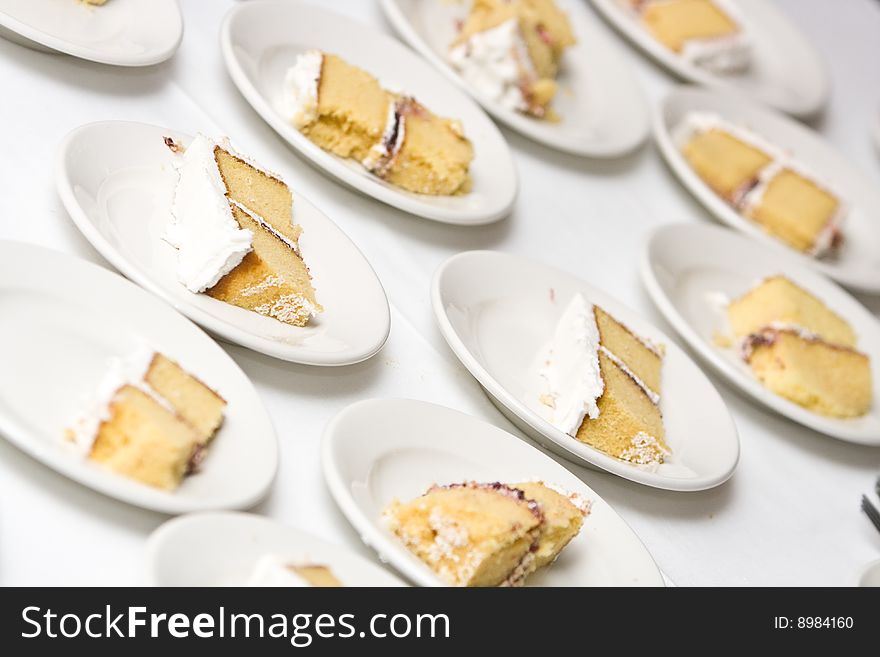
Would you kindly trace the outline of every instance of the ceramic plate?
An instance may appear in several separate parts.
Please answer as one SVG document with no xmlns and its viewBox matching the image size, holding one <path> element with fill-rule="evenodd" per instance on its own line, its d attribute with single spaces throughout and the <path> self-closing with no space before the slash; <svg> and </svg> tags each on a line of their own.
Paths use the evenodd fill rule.
<svg viewBox="0 0 880 657">
<path fill-rule="evenodd" d="M 880 373 L 877 368 L 880 358 L 880 325 L 870 312 L 838 286 L 798 262 L 723 228 L 682 223 L 657 229 L 648 241 L 642 264 L 643 279 L 651 296 L 665 317 L 698 354 L 731 382 L 753 398 L 794 421 L 831 436 L 856 443 L 880 445 Z M 733 299 L 742 295 L 761 279 L 781 273 L 819 298 L 830 308 L 848 321 L 859 337 L 858 348 L 872 358 L 874 401 L 871 413 L 859 419 L 841 420 L 818 415 L 771 392 L 755 379 L 749 367 L 740 360 L 737 349 L 719 347 L 713 339 L 715 332 L 730 335 L 722 299 Z"/>
<path fill-rule="evenodd" d="M 411 581 L 426 586 L 443 585 L 437 576 L 398 541 L 382 524 L 381 511 L 394 499 L 407 501 L 425 492 L 433 484 L 457 483 L 471 480 L 483 482 L 512 482 L 541 479 L 592 500 L 592 510 L 580 533 L 566 548 L 555 563 L 530 577 L 526 584 L 534 586 L 663 586 L 663 578 L 645 547 L 612 508 L 576 476 L 539 451 L 493 425 L 445 407 L 413 400 L 368 400 L 349 406 L 332 420 L 325 431 L 322 446 L 323 471 L 333 497 L 365 542 Z"/>
<path fill-rule="evenodd" d="M 681 88 L 670 95 L 657 108 L 654 123 L 655 136 L 661 152 L 672 170 L 686 188 L 719 220 L 783 253 L 792 254 L 802 263 L 813 267 L 847 286 L 867 292 L 880 292 L 880 194 L 876 186 L 820 136 L 797 122 L 742 98 L 689 88 Z M 716 114 L 733 123 L 746 126 L 772 143 L 787 151 L 806 168 L 832 186 L 847 202 L 849 211 L 843 223 L 844 245 L 837 256 L 816 259 L 799 253 L 767 234 L 754 222 L 744 217 L 720 197 L 694 172 L 681 153 L 676 138 L 678 125 L 691 112 L 703 112 Z"/>
<path fill-rule="evenodd" d="M 178 587 L 245 586 L 258 560 L 265 555 L 276 555 L 296 563 L 307 563 L 327 566 L 345 586 L 404 586 L 403 582 L 389 572 L 356 554 L 297 529 L 261 516 L 243 513 L 216 512 L 190 515 L 167 521 L 151 535 L 148 543 L 147 576 L 150 585 Z"/>
<path fill-rule="evenodd" d="M 418 216 L 453 224 L 486 224 L 508 215 L 517 195 L 517 178 L 509 148 L 495 125 L 470 98 L 417 55 L 393 39 L 364 24 L 304 3 L 255 0 L 237 5 L 229 12 L 222 27 L 221 44 L 229 73 L 243 95 L 265 121 L 303 157 L 328 174 L 348 185 L 389 205 Z M 429 196 L 414 194 L 384 182 L 355 161 L 342 159 L 319 148 L 292 126 L 277 110 L 285 74 L 299 54 L 314 48 L 335 54 L 373 74 L 387 88 L 412 94 L 438 115 L 460 120 L 474 147 L 475 158 L 471 166 L 473 185 L 469 193 L 453 196 Z"/>
<path fill-rule="evenodd" d="M 167 225 L 177 176 L 172 164 L 177 156 L 164 145 L 163 136 L 171 136 L 185 145 L 191 137 L 164 128 L 129 122 L 106 122 L 86 125 L 73 131 L 63 142 L 58 157 L 56 175 L 58 193 L 76 225 L 97 250 L 127 277 L 171 302 L 179 310 L 211 332 L 236 343 L 277 358 L 312 365 L 345 365 L 365 360 L 382 348 L 390 330 L 390 310 L 382 285 L 361 252 L 337 226 L 305 198 L 294 191 L 294 219 L 304 228 L 300 245 L 313 277 L 318 298 L 326 310 L 302 329 L 187 290 L 176 278 L 177 251 L 161 238 Z"/>
<path fill-rule="evenodd" d="M 62 52 L 82 59 L 119 66 L 144 66 L 156 64 L 170 58 L 178 48 L 183 35 L 183 20 L 176 0 L 113 0 L 102 6 L 89 6 L 77 0 L 0 0 L 0 35 L 23 45 L 37 49 Z"/>
<path fill-rule="evenodd" d="M 467 14 L 469 4 L 435 0 L 382 0 L 381 4 L 387 17 L 401 37 L 447 76 L 468 91 L 495 118 L 533 140 L 556 149 L 578 155 L 597 157 L 613 157 L 632 150 L 643 142 L 649 131 L 649 116 L 645 97 L 630 67 L 613 43 L 601 33 L 581 1 L 559 0 L 558 4 L 567 12 L 578 41 L 566 54 L 558 82 L 560 90 L 552 105 L 563 120 L 556 122 L 536 120 L 509 109 L 468 84 L 447 61 L 447 51 L 457 32 L 456 26 Z"/>
<path fill-rule="evenodd" d="M 674 342 L 638 315 L 598 289 L 569 274 L 523 258 L 497 252 L 475 251 L 452 256 L 435 274 L 432 289 L 433 310 L 441 331 L 455 354 L 486 391 L 498 408 L 529 436 L 557 454 L 649 486 L 680 491 L 702 490 L 722 484 L 733 472 L 739 459 L 739 441 L 735 427 L 723 400 L 703 373 Z M 540 356 L 553 334 L 557 320 L 576 292 L 607 310 L 638 334 L 666 347 L 662 376 L 662 403 L 666 440 L 674 454 L 655 470 L 618 460 L 562 432 L 547 421 L 545 407 L 538 401 Z"/>
<path fill-rule="evenodd" d="M 135 505 L 168 513 L 180 513 L 199 510 L 249 507 L 263 497 L 274 479 L 278 462 L 277 441 L 268 416 L 252 384 L 229 356 L 208 336 L 164 302 L 117 275 L 72 256 L 17 242 L 0 241 L 0 363 L 0 432 L 16 446 L 65 476 L 107 495 Z M 176 492 L 161 491 L 100 468 L 69 448 L 63 434 L 89 401 L 113 357 L 128 355 L 144 343 L 173 359 L 219 392 L 228 402 L 224 423 L 214 440 L 199 474 L 186 478 Z"/>
<path fill-rule="evenodd" d="M 684 80 L 710 87 L 729 88 L 794 115 L 807 116 L 816 113 L 825 106 L 830 95 L 830 77 L 827 67 L 812 44 L 774 4 L 765 0 L 730 0 L 738 9 L 751 40 L 752 60 L 748 69 L 742 73 L 719 75 L 690 63 L 661 44 L 645 29 L 636 13 L 630 9 L 627 0 L 592 0 L 595 7 L 614 27 L 646 54 Z"/>
</svg>

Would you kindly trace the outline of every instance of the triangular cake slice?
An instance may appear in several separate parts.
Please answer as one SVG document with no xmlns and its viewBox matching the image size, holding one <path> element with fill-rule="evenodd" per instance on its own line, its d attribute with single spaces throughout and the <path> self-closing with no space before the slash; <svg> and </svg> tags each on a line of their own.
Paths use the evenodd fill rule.
<svg viewBox="0 0 880 657">
<path fill-rule="evenodd" d="M 466 137 L 460 122 L 438 116 L 411 97 L 386 91 L 374 76 L 334 55 L 311 49 L 298 57 L 295 65 L 288 70 L 278 110 L 304 135 L 321 148 L 343 158 L 354 159 L 379 178 L 411 192 L 429 195 L 450 195 L 466 193 L 470 186 L 469 168 L 474 156 L 472 144 Z"/>
<path fill-rule="evenodd" d="M 639 465 L 658 465 L 672 452 L 665 441 L 660 395 L 663 349 L 636 334 L 600 307 L 591 304 L 579 293 L 572 298 L 559 320 L 539 373 L 543 391 L 540 400 L 548 409 L 548 420 L 562 431 L 617 458 Z"/>
<path fill-rule="evenodd" d="M 217 299 L 276 319 L 295 326 L 305 326 L 312 317 L 323 310 L 317 301 L 310 274 L 299 250 L 300 227 L 293 223 L 293 197 L 288 187 L 281 179 L 234 152 L 228 144 L 221 145 L 199 134 L 183 153 L 179 168 L 180 177 L 172 208 L 172 220 L 165 237 L 178 250 L 178 278 L 192 292 L 203 292 Z M 179 152 L 181 148 L 171 140 L 165 139 L 170 148 Z"/>
<path fill-rule="evenodd" d="M 66 434 L 71 445 L 87 458 L 114 472 L 164 490 L 175 490 L 185 476 L 195 471 L 205 456 L 207 448 L 222 424 L 226 403 L 222 397 L 171 359 L 143 345 L 127 357 L 115 359 L 97 388 L 92 403 L 76 419 Z"/>
<path fill-rule="evenodd" d="M 478 587 L 521 584 L 527 574 L 534 570 L 534 554 L 544 527 L 544 516 L 538 504 L 527 498 L 523 491 L 500 483 L 484 484 L 469 482 L 446 486 L 435 486 L 423 495 L 410 502 L 393 501 L 384 512 L 385 523 L 407 548 L 427 565 L 448 585 Z"/>
<path fill-rule="evenodd" d="M 266 554 L 258 560 L 246 585 L 253 587 L 315 587 L 319 588 L 342 587 L 343 585 L 328 566 L 324 565 L 297 561 L 286 559 L 274 554 Z"/>
</svg>

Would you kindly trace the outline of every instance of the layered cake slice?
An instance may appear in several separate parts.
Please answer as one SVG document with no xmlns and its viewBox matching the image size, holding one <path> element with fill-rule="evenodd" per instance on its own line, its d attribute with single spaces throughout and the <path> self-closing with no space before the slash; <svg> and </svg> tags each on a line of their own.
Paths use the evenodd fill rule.
<svg viewBox="0 0 880 657">
<path fill-rule="evenodd" d="M 471 9 L 449 51 L 449 61 L 474 88 L 508 108 L 539 118 L 555 118 L 549 105 L 557 91 L 557 77 L 565 49 L 575 44 L 576 40 L 566 14 L 558 8 L 553 0 L 474 0 Z"/>
<path fill-rule="evenodd" d="M 741 71 L 749 67 L 751 56 L 751 47 L 743 26 L 736 14 L 735 7 L 725 0 L 630 0 L 630 4 L 639 12 L 642 23 L 653 37 L 671 51 L 693 64 L 721 74 Z"/>
<path fill-rule="evenodd" d="M 843 243 L 840 227 L 846 213 L 845 203 L 831 188 L 781 149 L 745 127 L 731 123 L 714 114 L 692 113 L 686 116 L 676 131 L 682 154 L 700 178 L 721 197 L 744 216 L 756 222 L 765 232 L 801 252 L 818 257 L 834 251 Z"/>
<path fill-rule="evenodd" d="M 659 465 L 671 452 L 665 441 L 660 395 L 663 349 L 638 336 L 604 310 L 588 303 L 579 292 L 571 300 L 559 320 L 551 342 L 544 352 L 539 374 L 542 392 L 539 400 L 547 412 L 547 419 L 562 431 L 617 458 L 639 465 Z"/>
<path fill-rule="evenodd" d="M 343 587 L 342 583 L 327 566 L 309 563 L 303 563 L 283 558 L 273 554 L 267 554 L 258 560 L 246 586 L 258 587 Z"/>
<path fill-rule="evenodd" d="M 762 384 L 775 393 L 821 415 L 842 418 L 858 417 L 867 413 L 872 405 L 873 387 L 869 356 L 856 350 L 857 337 L 847 322 L 810 293 L 782 276 L 774 276 L 764 280 L 754 288 L 728 305 L 727 311 L 729 322 L 739 342 L 742 357 Z"/>
<path fill-rule="evenodd" d="M 227 144 L 218 144 L 199 134 L 186 149 L 166 137 L 166 144 L 179 155 L 179 178 L 165 239 L 178 250 L 178 279 L 192 292 L 205 293 L 214 298 L 295 326 L 304 326 L 323 309 L 317 301 L 309 272 L 300 252 L 299 243 L 301 228 L 293 222 L 293 197 L 287 185 L 277 176 L 266 171 L 236 152 Z"/>
<path fill-rule="evenodd" d="M 142 346 L 132 355 L 114 361 L 98 388 L 91 404 L 66 433 L 67 440 L 84 456 L 108 469 L 151 486 L 166 490 L 176 489 L 185 476 L 194 472 L 204 457 L 208 446 L 222 424 L 226 403 L 217 393 L 164 355 Z"/>
<path fill-rule="evenodd" d="M 523 491 L 499 483 L 485 484 L 469 483 L 433 487 L 420 497 L 406 503 L 394 501 L 385 510 L 383 516 L 387 526 L 409 550 L 426 564 L 447 584 L 453 586 L 487 587 L 505 585 L 519 585 L 534 567 L 534 554 L 545 524 L 545 519 L 538 503 L 527 498 Z"/>
<path fill-rule="evenodd" d="M 318 146 L 340 157 L 357 160 L 376 176 L 411 192 L 429 195 L 450 195 L 467 193 L 470 183 L 469 169 L 473 156 L 473 148 L 458 121 L 439 117 L 409 96 L 388 92 L 370 73 L 349 64 L 336 55 L 311 50 L 299 56 L 286 75 L 279 111 L 301 132 Z"/>
</svg>

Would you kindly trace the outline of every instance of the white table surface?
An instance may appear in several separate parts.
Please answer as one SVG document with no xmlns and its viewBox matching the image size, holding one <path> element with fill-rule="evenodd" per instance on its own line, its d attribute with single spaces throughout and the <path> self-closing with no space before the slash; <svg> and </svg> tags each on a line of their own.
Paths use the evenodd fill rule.
<svg viewBox="0 0 880 657">
<path fill-rule="evenodd" d="M 182 0 L 186 27 L 182 47 L 170 62 L 146 69 L 119 69 L 33 51 L 0 39 L 0 81 L 4 90 L 0 111 L 0 238 L 43 244 L 106 265 L 75 228 L 57 198 L 52 177 L 55 149 L 65 133 L 82 123 L 110 119 L 135 120 L 232 137 L 239 146 L 269 168 L 283 172 L 291 186 L 317 203 L 357 242 L 379 274 L 393 305 L 393 329 L 384 351 L 366 363 L 338 370 L 291 365 L 235 346 L 224 345 L 256 385 L 274 421 L 281 444 L 281 467 L 273 492 L 254 510 L 370 555 L 328 495 L 319 466 L 319 440 L 326 422 L 345 405 L 369 397 L 412 397 L 444 404 L 485 418 L 515 433 L 448 349 L 433 322 L 428 293 L 432 272 L 450 255 L 466 249 L 496 249 L 529 256 L 577 273 L 665 326 L 640 284 L 636 264 L 647 230 L 662 223 L 712 221 L 665 168 L 652 144 L 619 161 L 597 162 L 555 153 L 506 130 L 523 183 L 516 210 L 507 220 L 481 229 L 447 226 L 411 217 L 343 188 L 300 160 L 243 100 L 224 71 L 218 43 L 219 24 L 233 0 Z M 845 444 L 804 429 L 752 403 L 713 377 L 735 418 L 742 439 L 742 460 L 731 482 L 703 493 L 671 493 L 640 486 L 606 474 L 569 466 L 619 511 L 644 541 L 663 570 L 679 585 L 852 585 L 861 566 L 878 556 L 880 538 L 859 512 L 859 498 L 880 471 L 880 450 Z M 118 503 L 62 477 L 0 440 L 0 585 L 134 585 L 144 582 L 145 538 L 167 517 Z M 780 0 L 779 4 L 811 38 L 831 66 L 834 92 L 828 112 L 814 126 L 880 185 L 880 161 L 869 138 L 869 128 L 880 109 L 880 70 L 873 55 L 880 30 L 880 4 L 872 0 Z M 653 103 L 676 81 L 615 37 L 636 69 Z M 376 3 L 370 0 L 315 0 L 389 31 Z M 863 300 L 880 314 L 880 296 Z"/>
</svg>

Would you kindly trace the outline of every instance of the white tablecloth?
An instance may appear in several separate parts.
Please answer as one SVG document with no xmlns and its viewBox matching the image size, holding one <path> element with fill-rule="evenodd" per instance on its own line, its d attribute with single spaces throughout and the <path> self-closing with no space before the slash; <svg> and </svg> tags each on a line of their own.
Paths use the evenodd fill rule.
<svg viewBox="0 0 880 657">
<path fill-rule="evenodd" d="M 406 215 L 342 187 L 301 161 L 244 101 L 226 74 L 218 44 L 219 23 L 233 0 L 182 0 L 186 27 L 182 47 L 169 63 L 146 69 L 119 69 L 32 51 L 0 39 L 0 209 L 0 238 L 37 243 L 105 264 L 72 224 L 54 192 L 53 167 L 56 147 L 68 131 L 85 122 L 113 119 L 136 120 L 190 131 L 231 135 L 239 146 L 271 169 L 282 171 L 295 190 L 311 198 L 355 240 L 378 272 L 393 306 L 393 329 L 385 350 L 365 363 L 336 370 L 292 365 L 235 346 L 223 345 L 256 385 L 274 421 L 281 445 L 281 467 L 272 493 L 254 510 L 372 556 L 335 506 L 324 485 L 319 464 L 320 435 L 327 421 L 347 404 L 369 397 L 412 397 L 444 404 L 485 418 L 515 433 L 448 349 L 433 322 L 428 293 L 432 273 L 450 254 L 469 249 L 496 249 L 529 256 L 574 272 L 646 314 L 669 332 L 640 285 L 636 264 L 648 229 L 664 223 L 712 221 L 666 169 L 651 144 L 628 157 L 605 163 L 555 153 L 505 129 L 521 178 L 521 194 L 514 213 L 506 220 L 481 229 L 446 226 Z M 857 570 L 880 552 L 880 538 L 858 511 L 859 497 L 880 470 L 880 450 L 854 446 L 813 433 L 756 405 L 713 377 L 733 413 L 742 439 L 742 460 L 731 482 L 703 493 L 668 493 L 567 464 L 630 522 L 662 568 L 678 585 L 852 585 Z M 61 476 L 0 440 L 0 585 L 130 585 L 144 583 L 145 539 L 167 517 L 118 503 Z M 875 51 L 880 28 L 880 4 L 872 0 L 782 0 L 780 4 L 817 45 L 833 74 L 833 98 L 827 113 L 814 126 L 871 178 L 880 184 L 880 161 L 869 139 L 869 126 L 880 110 L 880 72 Z M 615 37 L 641 78 L 653 104 L 676 81 Z M 375 2 L 368 0 L 315 0 L 390 31 Z M 880 297 L 863 300 L 878 313 Z"/>
</svg>

